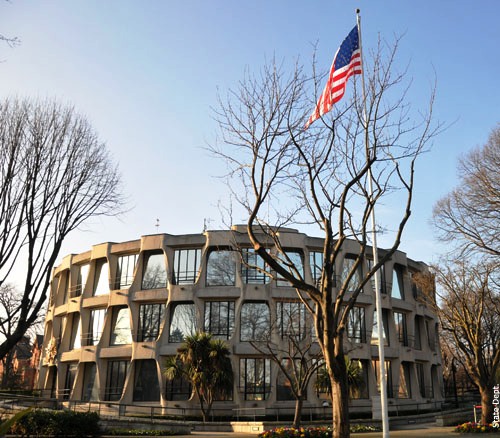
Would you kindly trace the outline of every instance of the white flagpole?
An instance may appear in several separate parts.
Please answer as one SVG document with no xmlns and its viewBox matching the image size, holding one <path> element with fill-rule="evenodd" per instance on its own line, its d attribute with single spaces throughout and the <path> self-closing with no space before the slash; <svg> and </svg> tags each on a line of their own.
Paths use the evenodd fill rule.
<svg viewBox="0 0 500 438">
<path fill-rule="evenodd" d="M 381 304 L 382 300 L 380 286 L 380 270 L 375 271 L 375 295 L 378 337 L 379 367 L 381 412 L 383 431 L 383 438 L 389 438 L 389 432 L 388 409 L 387 394 L 387 382 L 385 366 L 384 340 L 383 331 L 383 320 Z M 367 106 L 364 73 L 365 68 L 364 64 L 361 34 L 361 26 L 360 9 L 356 9 L 359 42 L 362 64 L 362 70 L 361 74 L 362 78 L 363 115 L 365 127 L 365 148 L 367 162 L 370 158 L 368 128 L 368 123 Z M 376 233 L 375 211 L 372 205 L 370 216 L 372 231 L 373 266 L 377 265 L 379 260 L 378 255 Z M 371 166 L 368 169 L 368 185 L 370 200 L 373 200 L 373 188 Z"/>
</svg>

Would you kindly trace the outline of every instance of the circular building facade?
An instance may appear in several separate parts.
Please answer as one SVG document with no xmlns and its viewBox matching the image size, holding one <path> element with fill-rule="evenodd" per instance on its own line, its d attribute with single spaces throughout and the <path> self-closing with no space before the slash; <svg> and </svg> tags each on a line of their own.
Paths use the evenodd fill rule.
<svg viewBox="0 0 500 438">
<path fill-rule="evenodd" d="M 298 298 L 296 291 L 283 279 L 271 279 L 255 267 L 262 263 L 250 247 L 243 227 L 236 226 L 229 230 L 183 235 L 155 234 L 124 243 L 102 243 L 84 253 L 67 256 L 54 270 L 45 325 L 44 347 L 38 384 L 43 396 L 73 403 L 97 403 L 112 410 L 161 413 L 165 415 L 199 415 L 199 403 L 189 383 L 181 379 L 167 380 L 163 371 L 165 360 L 176 353 L 186 335 L 198 331 L 208 332 L 229 344 L 234 375 L 233 394 L 213 404 L 214 415 L 228 416 L 292 414 L 295 403 L 289 384 L 277 365 L 258 343 L 270 338 L 279 350 L 287 350 L 287 335 L 291 330 L 305 342 L 310 342 L 310 354 L 319 354 L 310 315 Z M 426 270 L 426 264 L 409 260 L 403 252 L 397 251 L 385 265 L 381 273 L 381 284 L 385 354 L 390 411 L 405 412 L 435 409 L 442 402 L 442 377 L 437 318 L 419 297 L 419 290 L 412 282 L 412 275 Z M 378 345 L 373 284 L 367 283 L 351 311 L 346 332 L 346 353 L 359 369 L 359 383 L 351 392 L 351 412 L 368 414 L 378 403 Z M 322 239 L 308 236 L 291 229 L 282 229 L 281 233 L 288 254 L 309 282 L 315 281 L 322 256 Z M 319 371 L 310 381 L 303 413 L 318 416 L 326 414 L 328 394 L 319 384 Z M 341 277 L 348 267 L 357 248 L 356 242 L 347 242 L 336 270 Z M 366 260 L 362 272 L 369 268 L 370 260 Z"/>
</svg>

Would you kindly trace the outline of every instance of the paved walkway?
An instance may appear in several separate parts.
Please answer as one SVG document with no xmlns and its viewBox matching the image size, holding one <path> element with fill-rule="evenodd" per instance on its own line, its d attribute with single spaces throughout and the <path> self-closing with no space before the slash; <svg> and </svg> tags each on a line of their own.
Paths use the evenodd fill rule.
<svg viewBox="0 0 500 438">
<path fill-rule="evenodd" d="M 454 427 L 437 427 L 433 424 L 418 424 L 420 425 L 415 425 L 398 428 L 398 430 L 390 430 L 390 438 L 404 438 L 411 437 L 436 438 L 463 438 L 467 437 L 478 436 L 477 434 L 458 434 L 453 432 Z M 193 431 L 191 435 L 183 435 L 179 437 L 186 438 L 256 438 L 257 435 L 245 433 L 221 432 L 209 432 Z M 355 433 L 351 434 L 351 438 L 382 438 L 382 432 L 369 432 L 367 433 Z M 486 437 L 500 437 L 500 430 L 499 432 L 483 435 Z"/>
</svg>

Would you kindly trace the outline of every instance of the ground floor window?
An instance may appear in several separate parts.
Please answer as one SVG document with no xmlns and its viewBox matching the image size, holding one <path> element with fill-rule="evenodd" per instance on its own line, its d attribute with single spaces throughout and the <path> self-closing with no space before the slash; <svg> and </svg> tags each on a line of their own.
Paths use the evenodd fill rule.
<svg viewBox="0 0 500 438">
<path fill-rule="evenodd" d="M 268 398 L 271 388 L 270 381 L 271 371 L 270 360 L 263 358 L 244 358 L 240 360 L 240 390 L 243 392 L 245 400 L 265 400 Z"/>
<path fill-rule="evenodd" d="M 71 363 L 67 365 L 65 380 L 65 383 L 63 391 L 63 399 L 66 400 L 70 399 L 71 394 L 73 386 L 76 376 L 78 365 L 77 363 Z"/>
<path fill-rule="evenodd" d="M 160 393 L 156 361 L 151 359 L 146 360 L 139 360 L 135 361 L 135 373 L 134 384 L 133 401 L 160 401 Z"/>
<path fill-rule="evenodd" d="M 123 392 L 124 386 L 129 364 L 129 360 L 117 360 L 108 362 L 106 382 L 105 395 L 104 399 L 107 401 L 116 401 L 120 400 Z"/>
<path fill-rule="evenodd" d="M 95 362 L 84 363 L 84 370 L 83 393 L 83 397 L 82 397 L 84 401 L 96 401 L 99 399 L 98 390 L 98 383 L 96 377 L 96 366 Z"/>
</svg>

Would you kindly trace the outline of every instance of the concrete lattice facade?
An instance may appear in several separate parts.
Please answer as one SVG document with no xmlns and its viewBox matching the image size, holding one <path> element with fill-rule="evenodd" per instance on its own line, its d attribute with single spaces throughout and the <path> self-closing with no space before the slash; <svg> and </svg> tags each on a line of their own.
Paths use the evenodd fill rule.
<svg viewBox="0 0 500 438">
<path fill-rule="evenodd" d="M 39 385 L 45 395 L 64 400 L 105 401 L 125 404 L 197 409 L 198 403 L 184 382 L 166 382 L 162 369 L 165 358 L 175 354 L 184 334 L 196 329 L 208 331 L 229 343 L 235 378 L 232 400 L 216 402 L 215 409 L 266 408 L 267 413 L 295 405 L 278 374 L 277 366 L 253 348 L 250 341 L 256 332 L 284 324 L 283 310 L 295 308 L 293 325 L 311 332 L 310 320 L 297 303 L 297 292 L 282 281 L 270 281 L 241 262 L 241 253 L 230 249 L 248 247 L 248 241 L 241 227 L 230 230 L 180 236 L 165 234 L 149 235 L 135 241 L 95 245 L 89 252 L 67 256 L 54 271 L 45 326 L 44 348 L 41 363 Z M 427 307 L 416 299 L 418 292 L 411 281 L 412 274 L 426 269 L 425 264 L 408 259 L 404 253 L 396 252 L 382 271 L 382 295 L 390 408 L 414 410 L 433 406 L 442 400 L 441 358 L 436 317 Z M 358 299 L 345 337 L 350 359 L 358 359 L 362 366 L 364 383 L 351 402 L 351 411 L 370 411 L 374 397 L 378 397 L 376 364 L 378 339 L 373 337 L 374 293 L 369 282 Z M 300 264 L 307 281 L 314 281 L 316 263 L 322 249 L 322 241 L 290 229 L 280 230 L 281 243 Z M 322 410 L 326 396 L 315 389 L 313 378 L 304 408 Z M 347 242 L 336 274 L 340 276 L 349 263 L 349 254 L 356 254 L 356 242 Z M 249 262 L 258 260 L 250 250 L 243 250 Z M 258 322 L 249 328 L 248 315 L 257 315 Z"/>
</svg>

